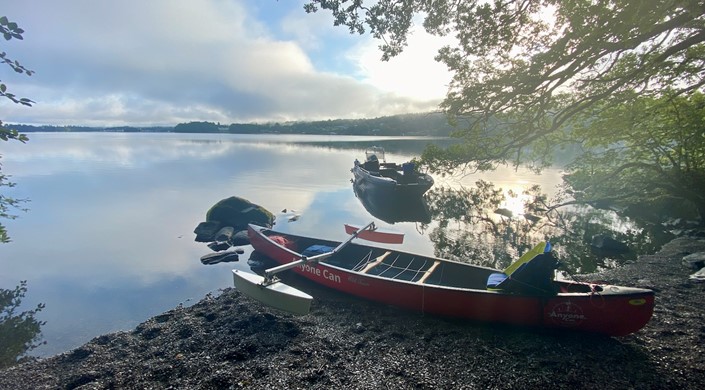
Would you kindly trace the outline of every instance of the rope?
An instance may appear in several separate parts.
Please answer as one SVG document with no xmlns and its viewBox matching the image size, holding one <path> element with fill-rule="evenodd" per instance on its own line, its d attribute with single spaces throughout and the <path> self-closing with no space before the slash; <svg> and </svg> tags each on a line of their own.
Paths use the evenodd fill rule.
<svg viewBox="0 0 705 390">
<path fill-rule="evenodd" d="M 380 275 L 389 271 L 399 271 L 392 276 L 387 276 L 391 279 L 396 279 L 401 275 L 406 272 L 412 272 L 413 276 L 408 280 L 412 281 L 417 280 L 421 274 L 425 273 L 432 263 L 429 262 L 428 259 L 424 259 L 423 263 L 418 267 L 411 268 L 411 266 L 416 258 L 416 257 L 411 258 L 405 266 L 396 266 L 397 262 L 400 261 L 400 255 L 397 255 L 391 263 L 384 263 L 379 265 L 378 267 L 386 266 L 386 268 L 378 274 Z"/>
<path fill-rule="evenodd" d="M 597 285 L 592 283 L 590 283 L 591 292 L 590 293 L 590 303 L 594 306 L 601 309 L 605 307 L 606 305 L 605 299 L 603 295 L 596 289 Z M 602 299 L 600 299 L 601 304 L 596 304 L 593 299 L 594 296 L 598 296 Z"/>
<path fill-rule="evenodd" d="M 586 282 L 578 280 L 567 268 L 563 267 L 562 262 L 558 268 L 562 269 L 569 277 L 573 281 L 579 283 L 587 283 L 590 288 L 590 303 L 594 306 L 601 309 L 605 307 L 606 305 L 605 297 L 600 293 L 597 288 L 598 284 L 593 282 Z M 596 304 L 593 298 L 596 296 L 600 297 L 600 304 Z"/>
<path fill-rule="evenodd" d="M 366 265 L 372 262 L 373 262 L 372 255 L 373 251 L 371 249 L 368 254 L 367 254 L 354 266 L 352 268 L 353 271 L 359 271 L 365 268 Z"/>
</svg>

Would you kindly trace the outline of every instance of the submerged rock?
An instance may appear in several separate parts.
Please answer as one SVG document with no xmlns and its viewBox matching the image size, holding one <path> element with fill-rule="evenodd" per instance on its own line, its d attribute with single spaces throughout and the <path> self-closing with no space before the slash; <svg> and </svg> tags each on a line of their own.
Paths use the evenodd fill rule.
<svg viewBox="0 0 705 390">
<path fill-rule="evenodd" d="M 207 244 L 208 247 L 212 250 L 216 252 L 218 252 L 229 249 L 232 245 L 228 242 L 219 242 L 215 241 Z"/>
<path fill-rule="evenodd" d="M 209 265 L 215 264 L 223 262 L 234 262 L 239 260 L 239 256 L 237 252 L 231 251 L 227 252 L 212 253 L 202 256 L 200 260 L 202 264 Z"/>
</svg>

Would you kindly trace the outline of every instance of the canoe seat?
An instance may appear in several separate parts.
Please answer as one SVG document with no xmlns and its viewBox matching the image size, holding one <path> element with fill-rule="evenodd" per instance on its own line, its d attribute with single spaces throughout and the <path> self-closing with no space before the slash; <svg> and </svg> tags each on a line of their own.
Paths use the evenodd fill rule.
<svg viewBox="0 0 705 390">
<path fill-rule="evenodd" d="M 553 282 L 554 272 L 560 265 L 558 261 L 550 252 L 550 244 L 545 246 L 545 252 L 536 254 L 537 248 L 529 252 L 532 256 L 523 257 L 518 261 L 510 266 L 502 273 L 493 273 L 488 277 L 487 284 L 487 289 L 497 291 L 512 293 L 534 295 L 555 295 L 557 290 Z"/>
</svg>

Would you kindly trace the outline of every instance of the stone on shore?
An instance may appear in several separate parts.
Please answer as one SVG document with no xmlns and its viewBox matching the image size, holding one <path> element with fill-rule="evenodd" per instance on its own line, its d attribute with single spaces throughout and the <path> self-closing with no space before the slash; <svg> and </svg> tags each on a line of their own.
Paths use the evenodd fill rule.
<svg viewBox="0 0 705 390">
<path fill-rule="evenodd" d="M 694 270 L 698 270 L 705 267 L 705 252 L 696 252 L 698 253 L 693 253 L 684 257 L 683 258 L 683 264 L 690 268 Z"/>
</svg>

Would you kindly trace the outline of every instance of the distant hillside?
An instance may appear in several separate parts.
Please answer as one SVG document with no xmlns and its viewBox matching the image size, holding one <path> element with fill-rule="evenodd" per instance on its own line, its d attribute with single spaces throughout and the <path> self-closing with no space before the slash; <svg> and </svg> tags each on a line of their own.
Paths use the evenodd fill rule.
<svg viewBox="0 0 705 390">
<path fill-rule="evenodd" d="M 128 126 L 114 127 L 52 126 L 38 126 L 15 124 L 8 126 L 23 133 L 40 132 L 167 132 L 190 133 L 221 133 L 244 134 L 326 134 L 349 135 L 373 135 L 396 136 L 409 135 L 432 136 L 448 136 L 453 129 L 448 125 L 445 114 L 435 113 L 409 114 L 368 119 L 342 119 L 307 122 L 296 122 L 257 124 L 236 124 L 226 125 L 210 122 L 193 122 L 179 124 L 173 127 L 132 127 Z"/>
</svg>

